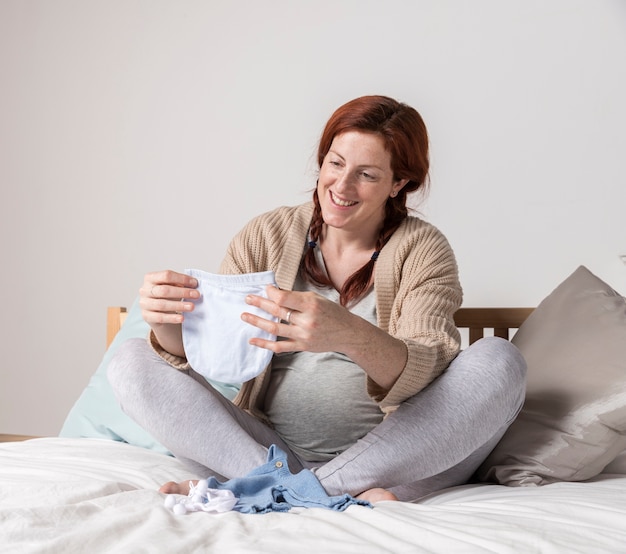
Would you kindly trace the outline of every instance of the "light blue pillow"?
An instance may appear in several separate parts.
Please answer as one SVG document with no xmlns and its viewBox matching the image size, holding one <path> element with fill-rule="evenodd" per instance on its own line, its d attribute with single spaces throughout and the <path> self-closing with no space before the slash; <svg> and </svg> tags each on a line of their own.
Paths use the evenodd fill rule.
<svg viewBox="0 0 626 554">
<path fill-rule="evenodd" d="M 150 328 L 141 316 L 138 299 L 136 299 L 131 308 L 124 324 L 107 350 L 97 370 L 70 411 L 59 434 L 62 437 L 101 438 L 124 442 L 163 453 L 170 454 L 168 450 L 123 412 L 120 407 L 106 376 L 107 368 L 115 352 L 123 342 L 131 338 L 146 338 Z M 213 382 L 209 383 L 227 398 L 232 399 L 238 392 L 238 386 Z"/>
</svg>

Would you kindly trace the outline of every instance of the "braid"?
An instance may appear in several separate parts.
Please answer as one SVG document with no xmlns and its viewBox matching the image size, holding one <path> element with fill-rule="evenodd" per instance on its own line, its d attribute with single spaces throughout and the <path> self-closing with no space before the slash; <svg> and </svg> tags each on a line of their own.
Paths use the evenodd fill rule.
<svg viewBox="0 0 626 554">
<path fill-rule="evenodd" d="M 333 286 L 327 274 L 320 267 L 316 259 L 314 249 L 320 238 L 322 227 L 324 222 L 321 211 L 317 190 L 315 190 L 313 195 L 314 209 L 309 231 L 309 244 L 303 260 L 303 277 L 311 283 L 322 286 Z"/>
<path fill-rule="evenodd" d="M 346 306 L 351 302 L 359 300 L 368 290 L 378 255 L 395 231 L 396 231 L 407 214 L 404 198 L 395 197 L 388 200 L 385 208 L 386 214 L 384 222 L 377 241 L 375 253 L 367 263 L 348 278 L 340 294 L 340 301 L 341 305 Z"/>
<path fill-rule="evenodd" d="M 376 244 L 376 250 L 368 262 L 349 277 L 340 292 L 340 305 L 346 306 L 355 301 L 359 300 L 368 290 L 377 258 L 382 249 L 407 215 L 404 195 L 401 191 L 398 197 L 389 199 L 386 205 L 386 213 L 384 222 Z M 320 267 L 315 257 L 314 248 L 320 237 L 323 220 L 316 190 L 314 196 L 314 209 L 310 229 L 310 246 L 305 254 L 303 261 L 303 277 L 310 282 L 322 286 L 333 286 L 328 276 Z"/>
</svg>

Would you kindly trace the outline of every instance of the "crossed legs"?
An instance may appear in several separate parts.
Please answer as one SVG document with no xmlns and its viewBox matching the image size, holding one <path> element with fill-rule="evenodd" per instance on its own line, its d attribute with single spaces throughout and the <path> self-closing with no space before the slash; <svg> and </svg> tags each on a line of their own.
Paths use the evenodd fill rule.
<svg viewBox="0 0 626 554">
<path fill-rule="evenodd" d="M 413 500 L 436 490 L 466 482 L 502 436 L 521 408 L 525 387 L 525 362 L 515 347 L 504 339 L 488 338 L 476 343 L 458 355 L 445 373 L 424 390 L 404 403 L 373 430 L 344 452 L 325 464 L 313 464 L 301 461 L 272 429 L 235 406 L 202 380 L 173 369 L 153 352 L 143 339 L 133 339 L 123 344 L 109 366 L 109 379 L 124 411 L 194 470 L 223 479 L 240 477 L 266 462 L 267 448 L 273 443 L 288 454 L 290 470 L 295 473 L 306 467 L 312 469 L 330 496 L 346 493 L 356 496 L 368 490 L 375 495 L 366 499 L 388 499 Z"/>
</svg>

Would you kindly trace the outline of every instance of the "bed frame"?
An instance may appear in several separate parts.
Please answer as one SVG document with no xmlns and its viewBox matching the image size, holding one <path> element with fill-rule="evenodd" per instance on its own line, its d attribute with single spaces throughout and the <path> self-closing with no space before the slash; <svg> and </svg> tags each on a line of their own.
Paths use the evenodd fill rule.
<svg viewBox="0 0 626 554">
<path fill-rule="evenodd" d="M 511 339 L 511 331 L 518 329 L 534 310 L 534 308 L 499 308 L 460 308 L 454 315 L 455 323 L 459 329 L 469 329 L 469 344 L 472 344 L 485 336 L 485 331 L 489 329 L 493 329 L 493 336 L 501 337 L 507 340 Z"/>
<path fill-rule="evenodd" d="M 115 306 L 117 307 L 108 307 L 107 310 L 106 335 L 106 348 L 108 348 L 126 320 L 127 315 L 127 309 L 124 307 Z"/>
<path fill-rule="evenodd" d="M 460 308 L 454 316 L 457 327 L 469 330 L 469 345 L 485 336 L 487 330 L 493 330 L 493 335 L 509 340 L 511 331 L 519 328 L 535 308 Z M 127 309 L 123 307 L 109 307 L 107 311 L 107 322 L 106 343 L 107 349 L 123 324 L 127 316 Z"/>
</svg>

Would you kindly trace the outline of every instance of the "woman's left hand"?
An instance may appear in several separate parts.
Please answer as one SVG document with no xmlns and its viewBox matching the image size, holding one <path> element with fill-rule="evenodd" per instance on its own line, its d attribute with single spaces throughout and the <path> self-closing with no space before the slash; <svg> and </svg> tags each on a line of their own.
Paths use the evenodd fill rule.
<svg viewBox="0 0 626 554">
<path fill-rule="evenodd" d="M 267 288 L 267 298 L 250 294 L 245 301 L 282 321 L 276 322 L 248 313 L 242 314 L 242 320 L 284 340 L 274 341 L 257 338 L 251 339 L 250 344 L 270 350 L 276 353 L 295 351 L 324 352 L 331 351 L 345 352 L 345 345 L 354 329 L 354 316 L 344 307 L 313 292 L 286 291 L 271 286 Z"/>
<path fill-rule="evenodd" d="M 250 344 L 267 349 L 275 353 L 300 351 L 317 352 L 338 352 L 347 356 L 366 372 L 378 385 L 387 390 L 391 388 L 402 371 L 407 361 L 408 352 L 405 343 L 362 318 L 353 314 L 346 308 L 313 292 L 284 291 L 272 286 L 267 288 L 268 299 L 250 294 L 246 299 L 247 303 L 263 310 L 282 321 L 277 322 L 248 313 L 241 314 L 244 321 L 285 340 L 274 341 L 255 338 L 250 340 Z"/>
</svg>

